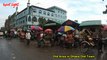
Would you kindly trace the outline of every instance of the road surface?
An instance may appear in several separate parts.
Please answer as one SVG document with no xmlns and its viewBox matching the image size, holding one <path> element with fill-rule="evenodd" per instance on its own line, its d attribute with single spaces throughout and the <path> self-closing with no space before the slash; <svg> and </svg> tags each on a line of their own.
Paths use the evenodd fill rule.
<svg viewBox="0 0 107 60">
<path fill-rule="evenodd" d="M 92 49 L 91 55 L 89 54 L 88 56 L 87 54 L 88 58 L 80 58 L 80 56 L 85 56 L 87 55 L 85 55 L 81 53 L 79 48 L 77 48 L 67 49 L 56 46 L 55 47 L 51 47 L 37 48 L 35 43 L 33 41 L 31 45 L 30 43 L 30 46 L 28 46 L 24 43 L 26 42 L 20 42 L 19 39 L 15 38 L 17 39 L 8 40 L 3 38 L 3 40 L 1 37 L 0 42 L 0 60 L 106 60 L 107 58 L 107 49 L 105 46 L 104 51 L 102 54 L 98 54 L 97 51 L 97 49 Z M 95 57 L 93 58 L 94 57 L 89 58 L 89 56 L 93 56 Z M 77 56 L 79 57 L 76 57 Z"/>
</svg>

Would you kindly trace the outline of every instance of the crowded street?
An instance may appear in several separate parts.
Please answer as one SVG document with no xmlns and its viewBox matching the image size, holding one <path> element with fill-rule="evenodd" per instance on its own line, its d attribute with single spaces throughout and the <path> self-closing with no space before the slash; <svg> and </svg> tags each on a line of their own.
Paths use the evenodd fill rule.
<svg viewBox="0 0 107 60">
<path fill-rule="evenodd" d="M 0 0 L 0 60 L 107 60 L 107 0 Z"/>
<path fill-rule="evenodd" d="M 107 58 L 107 49 L 105 46 L 103 50 L 104 52 L 100 54 L 97 53 L 97 49 L 96 48 L 91 50 L 94 52 L 91 52 L 91 56 L 92 55 L 96 57 L 91 59 L 89 58 L 83 58 L 85 59 L 77 58 L 56 58 L 52 56 L 57 55 L 67 55 L 65 56 L 72 55 L 76 55 L 74 56 L 79 55 L 83 55 L 83 53 L 81 53 L 79 48 L 66 49 L 64 48 L 58 47 L 60 46 L 48 47 L 40 48 L 36 47 L 36 43 L 34 42 L 28 46 L 24 43 L 26 42 L 19 42 L 21 41 L 17 39 L 19 38 L 15 38 L 11 40 L 8 40 L 4 38 L 0 39 L 0 60 L 106 60 Z"/>
</svg>

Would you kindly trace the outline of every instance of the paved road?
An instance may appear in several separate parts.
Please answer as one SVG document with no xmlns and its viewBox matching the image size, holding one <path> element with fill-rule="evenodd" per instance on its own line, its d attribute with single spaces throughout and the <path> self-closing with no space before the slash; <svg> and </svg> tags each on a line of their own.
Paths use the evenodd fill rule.
<svg viewBox="0 0 107 60">
<path fill-rule="evenodd" d="M 83 56 L 81 55 L 87 56 L 85 55 L 81 53 L 80 54 L 80 49 L 78 48 L 68 49 L 57 47 L 49 47 L 41 48 L 37 48 L 35 44 L 31 44 L 30 46 L 26 46 L 25 42 L 21 42 L 17 39 L 8 40 L 4 39 L 0 39 L 0 60 L 106 60 L 107 58 L 107 53 L 106 52 L 107 48 L 104 49 L 105 52 L 101 54 L 98 54 L 96 49 L 92 49 L 91 55 L 89 54 L 91 56 L 92 55 L 96 57 L 91 59 L 87 58 L 89 59 L 83 58 L 78 58 L 80 59 L 76 58 L 55 58 L 58 57 L 60 55 L 62 56 L 60 57 L 65 56 Z M 54 59 L 53 57 L 54 55 Z"/>
</svg>

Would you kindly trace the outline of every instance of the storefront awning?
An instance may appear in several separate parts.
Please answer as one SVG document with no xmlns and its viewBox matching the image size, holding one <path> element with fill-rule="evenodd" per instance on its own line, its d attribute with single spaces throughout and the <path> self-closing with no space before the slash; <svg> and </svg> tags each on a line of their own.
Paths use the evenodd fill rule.
<svg viewBox="0 0 107 60">
<path fill-rule="evenodd" d="M 101 20 L 93 20 L 91 21 L 85 21 L 80 24 L 80 26 L 93 26 L 102 25 Z"/>
<path fill-rule="evenodd" d="M 54 26 L 57 25 L 55 26 L 59 25 L 60 25 L 60 24 L 54 21 L 50 20 L 48 20 L 46 24 L 43 26 Z"/>
</svg>

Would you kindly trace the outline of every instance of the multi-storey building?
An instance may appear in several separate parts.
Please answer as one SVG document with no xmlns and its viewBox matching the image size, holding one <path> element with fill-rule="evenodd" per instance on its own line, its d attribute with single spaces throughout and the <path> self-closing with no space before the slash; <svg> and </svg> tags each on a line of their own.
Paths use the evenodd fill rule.
<svg viewBox="0 0 107 60">
<path fill-rule="evenodd" d="M 11 18 L 14 20 L 10 20 L 13 22 L 11 22 L 11 26 L 14 28 L 20 28 L 29 29 L 31 25 L 39 25 L 39 22 L 40 18 L 44 18 L 46 20 L 51 20 L 61 24 L 62 23 L 66 20 L 67 16 L 66 17 L 67 12 L 64 10 L 60 8 L 55 6 L 48 8 L 47 9 L 35 6 L 31 5 L 33 6 L 29 6 L 24 9 L 18 13 L 17 14 L 16 16 L 14 15 L 11 16 L 15 16 L 15 18 Z"/>
<path fill-rule="evenodd" d="M 8 30 L 11 28 L 10 23 L 11 25 L 10 19 L 11 21 L 11 16 L 9 14 L 8 19 L 5 20 L 5 29 Z"/>
</svg>

